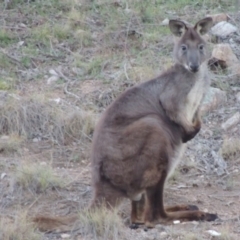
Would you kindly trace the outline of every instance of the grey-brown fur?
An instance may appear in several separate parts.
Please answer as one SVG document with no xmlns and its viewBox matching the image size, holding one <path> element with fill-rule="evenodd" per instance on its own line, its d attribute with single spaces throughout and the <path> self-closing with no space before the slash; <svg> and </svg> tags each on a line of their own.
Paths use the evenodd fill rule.
<svg viewBox="0 0 240 240">
<path fill-rule="evenodd" d="M 171 30 L 177 39 L 174 48 L 174 58 L 176 63 L 170 69 L 154 79 L 143 83 L 129 89 L 114 101 L 103 114 L 95 130 L 91 156 L 94 193 L 92 207 L 104 203 L 114 206 L 125 197 L 132 199 L 132 223 L 143 223 L 148 226 L 153 226 L 162 219 L 213 220 L 218 216 L 214 214 L 207 214 L 188 206 L 176 206 L 163 209 L 163 189 L 166 178 L 176 165 L 184 151 L 185 143 L 194 137 L 200 129 L 201 125 L 199 114 L 199 108 L 209 84 L 206 62 L 208 55 L 206 44 L 201 35 L 206 33 L 212 24 L 212 18 L 201 19 L 194 27 L 187 27 L 183 21 L 171 20 L 169 24 Z"/>
</svg>

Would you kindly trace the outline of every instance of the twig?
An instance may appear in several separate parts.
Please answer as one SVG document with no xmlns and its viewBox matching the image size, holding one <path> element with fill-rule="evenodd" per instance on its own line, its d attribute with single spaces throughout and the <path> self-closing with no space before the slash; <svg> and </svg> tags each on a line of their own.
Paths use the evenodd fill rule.
<svg viewBox="0 0 240 240">
<path fill-rule="evenodd" d="M 64 93 L 72 96 L 78 100 L 82 99 L 81 98 L 75 94 L 71 92 L 68 91 L 68 87 L 70 83 L 70 82 L 74 82 L 74 81 L 65 76 L 60 70 L 58 70 L 56 71 L 59 76 L 63 78 L 66 82 L 65 86 L 64 87 Z"/>
</svg>

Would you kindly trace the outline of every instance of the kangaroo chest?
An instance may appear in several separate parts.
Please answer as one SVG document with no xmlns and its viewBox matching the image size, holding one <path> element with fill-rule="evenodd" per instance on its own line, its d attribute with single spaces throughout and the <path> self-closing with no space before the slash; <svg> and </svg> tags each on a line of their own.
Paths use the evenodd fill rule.
<svg viewBox="0 0 240 240">
<path fill-rule="evenodd" d="M 188 94 L 186 99 L 185 110 L 185 115 L 188 121 L 191 122 L 192 122 L 194 114 L 195 114 L 201 102 L 207 87 L 206 81 L 202 78 L 203 79 L 198 79 L 193 86 Z"/>
</svg>

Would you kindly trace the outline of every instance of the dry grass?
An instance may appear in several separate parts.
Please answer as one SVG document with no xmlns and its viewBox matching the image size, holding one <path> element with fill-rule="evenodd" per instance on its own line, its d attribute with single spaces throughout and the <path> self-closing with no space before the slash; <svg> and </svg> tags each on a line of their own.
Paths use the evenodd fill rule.
<svg viewBox="0 0 240 240">
<path fill-rule="evenodd" d="M 127 239 L 125 233 L 125 231 L 124 226 L 122 220 L 118 214 L 118 209 L 114 209 L 110 210 L 103 206 L 101 208 L 93 210 L 86 210 L 82 211 L 79 215 L 79 220 L 81 225 L 82 231 L 84 236 L 91 237 L 91 239 L 102 239 L 106 240 L 109 239 L 113 240 L 122 239 Z"/>
<path fill-rule="evenodd" d="M 36 231 L 35 227 L 32 223 L 28 221 L 26 212 L 21 211 L 23 212 L 18 212 L 18 214 L 17 215 L 10 218 L 6 217 L 1 217 L 0 222 L 0 239 L 3 240 L 38 240 L 42 239 L 42 234 Z"/>
<path fill-rule="evenodd" d="M 10 99 L 1 107 L 0 116 L 0 130 L 1 134 L 20 136 L 30 139 L 37 138 L 41 140 L 50 140 L 59 144 L 63 144 L 66 138 L 81 140 L 88 138 L 92 134 L 95 123 L 94 115 L 82 111 L 70 106 L 60 106 L 55 103 L 41 97 L 35 98 L 17 99 Z"/>
<path fill-rule="evenodd" d="M 54 166 L 66 166 L 69 159 L 77 169 L 73 179 L 84 179 L 84 184 L 90 182 L 86 176 L 75 176 L 81 174 L 82 160 L 88 162 L 89 147 L 97 116 L 101 112 L 123 91 L 137 82 L 141 82 L 151 78 L 172 64 L 171 52 L 172 48 L 172 42 L 168 28 L 160 23 L 166 18 L 175 18 L 179 17 L 190 22 L 194 22 L 207 14 L 223 12 L 235 8 L 236 0 L 227 1 L 223 0 L 209 0 L 196 2 L 191 0 L 126 1 L 122 0 L 115 1 L 95 0 L 51 0 L 41 1 L 14 0 L 0 2 L 1 27 L 0 32 L 0 89 L 5 90 L 14 97 L 9 97 L 0 106 L 0 133 L 6 135 L 8 139 L 0 138 L 0 150 L 11 158 L 10 167 L 4 165 L 4 171 L 7 175 L 0 183 L 3 199 L 7 203 L 17 197 L 9 194 L 8 181 L 8 176 L 14 176 L 17 187 L 28 191 L 19 191 L 20 198 L 25 199 L 27 193 L 31 192 L 34 197 L 38 194 L 45 197 L 51 207 L 48 193 L 53 188 L 65 186 L 63 180 L 56 177 L 51 167 L 28 163 L 50 158 L 40 146 L 47 145 Z M 84 211 L 79 217 L 82 224 L 83 239 L 134 239 L 128 236 L 116 209 L 112 213 L 104 208 L 96 212 Z M 0 239 L 7 240 L 39 239 L 39 234 L 34 232 L 34 227 L 27 222 L 25 216 L 21 212 L 6 224 L 6 220 L 0 220 Z M 240 153 L 237 143 L 231 144 L 224 142 L 222 152 L 224 158 L 233 159 Z M 101 82 L 102 89 L 98 89 L 92 93 L 81 92 L 81 85 L 87 80 Z M 59 80 L 51 84 L 45 84 L 51 76 L 48 70 L 60 68 L 65 77 L 59 75 Z M 79 201 L 79 192 L 71 190 L 59 189 L 62 195 L 66 195 L 67 200 Z M 210 236 L 195 235 L 190 232 L 186 235 L 186 239 L 206 239 Z M 169 181 L 176 182 L 181 178 L 181 173 L 177 170 Z M 177 231 L 172 235 L 172 239 L 185 239 L 185 236 Z M 32 145 L 39 147 L 36 152 L 26 145 L 34 139 L 38 141 Z M 21 155 L 23 164 L 19 163 L 18 153 L 22 147 L 28 150 Z M 60 103 L 49 100 L 56 97 L 61 99 Z M 231 178 L 227 184 L 227 188 L 233 188 Z M 6 211 L 12 212 L 11 205 L 6 207 Z M 188 163 L 187 168 L 195 167 Z M 223 88 L 222 83 L 218 83 L 219 87 Z M 51 239 L 48 235 L 43 239 Z M 11 160 L 16 155 L 17 159 Z M 0 202 L 5 210 L 5 205 Z"/>
<path fill-rule="evenodd" d="M 19 153 L 24 142 L 24 139 L 18 136 L 13 134 L 14 135 L 6 136 L 2 136 L 0 139 L 0 152 L 3 152 L 4 154 Z"/>
<path fill-rule="evenodd" d="M 53 169 L 49 166 L 43 166 L 36 164 L 28 165 L 30 164 L 27 165 L 23 165 L 17 168 L 15 174 L 15 182 L 18 187 L 23 189 L 25 190 L 29 190 L 32 192 L 36 193 L 40 193 L 45 191 L 50 188 L 51 189 L 53 189 L 64 186 L 64 180 L 59 178 L 54 174 Z"/>
<path fill-rule="evenodd" d="M 240 157 L 240 139 L 234 138 L 232 139 L 224 139 L 222 146 L 220 151 L 222 155 L 225 160 L 235 160 Z"/>
</svg>

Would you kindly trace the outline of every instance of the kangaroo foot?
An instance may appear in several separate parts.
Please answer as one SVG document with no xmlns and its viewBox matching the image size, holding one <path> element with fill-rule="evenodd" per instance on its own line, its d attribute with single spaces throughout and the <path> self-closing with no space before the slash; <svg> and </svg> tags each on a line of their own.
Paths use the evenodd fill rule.
<svg viewBox="0 0 240 240">
<path fill-rule="evenodd" d="M 217 214 L 207 213 L 205 213 L 205 215 L 203 219 L 205 221 L 214 221 L 219 218 Z"/>
<path fill-rule="evenodd" d="M 184 211 L 192 211 L 199 210 L 199 208 L 195 205 L 178 205 L 174 206 L 165 207 L 167 208 L 165 209 L 167 212 L 171 212 Z"/>
<path fill-rule="evenodd" d="M 140 225 L 143 225 L 141 224 L 134 223 L 130 224 L 129 228 L 132 229 L 138 229 Z"/>
</svg>

